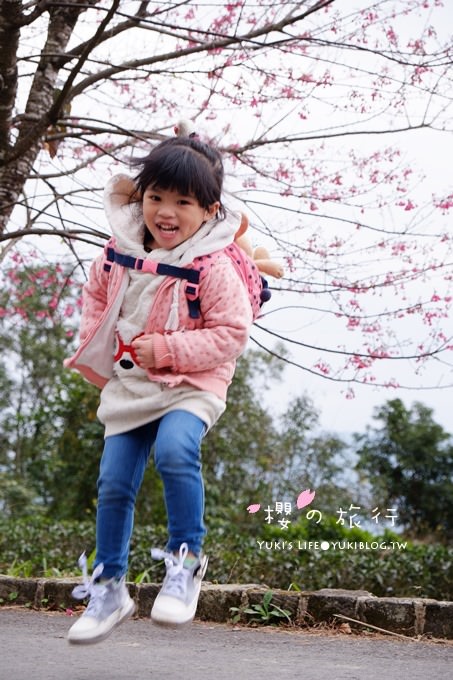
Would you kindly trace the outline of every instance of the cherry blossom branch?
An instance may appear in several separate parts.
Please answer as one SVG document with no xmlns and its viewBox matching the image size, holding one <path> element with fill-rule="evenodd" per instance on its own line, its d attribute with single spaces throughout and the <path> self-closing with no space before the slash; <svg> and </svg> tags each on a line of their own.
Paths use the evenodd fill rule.
<svg viewBox="0 0 453 680">
<path fill-rule="evenodd" d="M 431 351 L 408 355 L 395 356 L 380 350 L 374 353 L 371 351 L 366 353 L 362 353 L 357 351 L 349 351 L 317 346 L 302 342 L 280 334 L 261 325 L 255 321 L 254 325 L 258 328 L 270 335 L 286 342 L 302 347 L 328 353 L 344 356 L 360 357 L 380 361 L 397 361 L 415 359 L 419 360 L 430 357 L 434 357 L 446 351 L 451 351 L 451 344 L 453 337 L 451 337 L 440 346 Z"/>
<path fill-rule="evenodd" d="M 329 375 L 328 373 L 317 371 L 292 360 L 285 356 L 259 342 L 253 335 L 249 338 L 261 349 L 272 356 L 291 366 L 295 366 L 303 371 L 322 379 L 337 383 L 350 384 L 357 384 L 361 386 L 367 385 L 371 387 L 394 388 L 402 389 L 412 391 L 424 391 L 450 389 L 453 387 L 453 383 L 449 383 L 444 385 L 420 386 L 413 386 L 397 383 L 391 380 L 387 382 L 379 382 L 375 381 L 366 383 L 359 379 L 354 377 L 342 377 Z"/>
</svg>

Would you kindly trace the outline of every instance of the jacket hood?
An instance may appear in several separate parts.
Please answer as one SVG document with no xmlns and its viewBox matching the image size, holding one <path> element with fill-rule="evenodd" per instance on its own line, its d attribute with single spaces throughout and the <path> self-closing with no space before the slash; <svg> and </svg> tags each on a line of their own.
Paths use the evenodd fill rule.
<svg viewBox="0 0 453 680">
<path fill-rule="evenodd" d="M 132 178 L 124 174 L 119 174 L 111 178 L 106 185 L 104 193 L 104 202 L 105 210 L 118 250 L 134 256 L 180 266 L 188 265 L 198 256 L 206 255 L 223 248 L 232 242 L 241 222 L 241 214 L 237 212 L 227 211 L 224 219 L 212 219 L 203 224 L 195 234 L 172 250 L 156 249 L 147 253 L 143 247 L 145 232 L 141 202 L 137 194 L 135 184 Z"/>
</svg>

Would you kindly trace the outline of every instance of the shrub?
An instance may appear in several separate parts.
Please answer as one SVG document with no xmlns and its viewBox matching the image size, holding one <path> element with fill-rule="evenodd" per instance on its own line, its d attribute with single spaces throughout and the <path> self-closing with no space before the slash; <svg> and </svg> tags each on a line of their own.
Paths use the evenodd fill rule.
<svg viewBox="0 0 453 680">
<path fill-rule="evenodd" d="M 320 529 L 303 520 L 293 524 L 286 531 L 274 526 L 262 527 L 258 538 L 220 518 L 212 521 L 205 545 L 205 549 L 210 558 L 208 576 L 211 581 L 221 583 L 262 583 L 273 589 L 288 589 L 291 584 L 301 590 L 309 591 L 324 588 L 364 589 L 378 596 L 427 597 L 444 600 L 453 600 L 453 549 L 438 545 L 418 545 L 407 541 L 405 549 L 366 549 L 365 544 L 396 541 L 404 544 L 404 538 L 388 531 L 377 537 L 360 529 L 347 529 L 330 520 L 323 523 L 322 539 L 331 543 L 329 550 L 311 549 L 300 549 L 298 542 L 320 541 Z M 0 518 L 0 572 L 22 576 L 78 575 L 77 558 L 82 551 L 92 552 L 95 544 L 95 528 L 93 522 L 58 522 L 37 515 L 16 520 Z M 152 561 L 149 553 L 152 546 L 165 546 L 166 530 L 164 526 L 139 526 L 135 528 L 131 545 L 129 579 L 139 581 L 160 581 L 163 573 L 161 564 Z M 347 542 L 359 544 L 357 548 L 339 550 L 332 547 L 333 542 Z"/>
</svg>

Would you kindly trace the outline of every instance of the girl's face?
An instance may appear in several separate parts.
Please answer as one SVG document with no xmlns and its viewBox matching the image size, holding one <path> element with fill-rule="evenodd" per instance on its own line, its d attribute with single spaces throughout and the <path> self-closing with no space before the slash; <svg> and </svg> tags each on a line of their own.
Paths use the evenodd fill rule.
<svg viewBox="0 0 453 680">
<path fill-rule="evenodd" d="M 195 234 L 204 222 L 214 217 L 220 208 L 220 204 L 216 202 L 206 210 L 200 205 L 195 197 L 182 195 L 173 190 L 165 190 L 152 186 L 145 191 L 143 198 L 143 215 L 145 224 L 152 238 L 150 245 L 154 248 L 163 248 L 169 250 L 174 248 Z"/>
</svg>

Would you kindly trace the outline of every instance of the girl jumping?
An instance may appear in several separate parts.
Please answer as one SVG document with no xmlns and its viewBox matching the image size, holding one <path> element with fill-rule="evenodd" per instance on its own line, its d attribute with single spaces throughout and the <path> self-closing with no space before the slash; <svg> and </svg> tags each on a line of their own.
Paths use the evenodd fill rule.
<svg viewBox="0 0 453 680">
<path fill-rule="evenodd" d="M 75 596 L 91 598 L 84 613 L 71 628 L 67 637 L 71 643 L 93 643 L 105 638 L 113 628 L 133 613 L 134 605 L 125 583 L 136 499 L 153 448 L 155 467 L 162 479 L 168 523 L 168 543 L 165 551 L 155 551 L 153 556 L 165 558 L 166 576 L 151 612 L 152 621 L 163 624 L 185 624 L 194 617 L 207 560 L 201 551 L 204 537 L 204 492 L 200 455 L 202 438 L 224 412 L 228 386 L 232 380 L 236 360 L 246 346 L 253 317 L 247 291 L 228 256 L 209 257 L 232 242 L 242 216 L 227 211 L 222 204 L 223 165 L 218 151 L 193 136 L 170 138 L 156 146 L 141 162 L 139 175 L 133 180 L 125 175 L 114 176 L 105 188 L 105 208 L 113 236 L 104 253 L 92 263 L 88 282 L 84 286 L 79 350 L 66 363 L 102 389 L 98 416 L 105 428 L 105 445 L 100 464 L 96 528 L 96 556 L 91 580 L 75 589 Z M 199 269 L 207 268 L 198 284 L 172 275 L 173 267 L 189 271 L 195 260 Z"/>
</svg>

